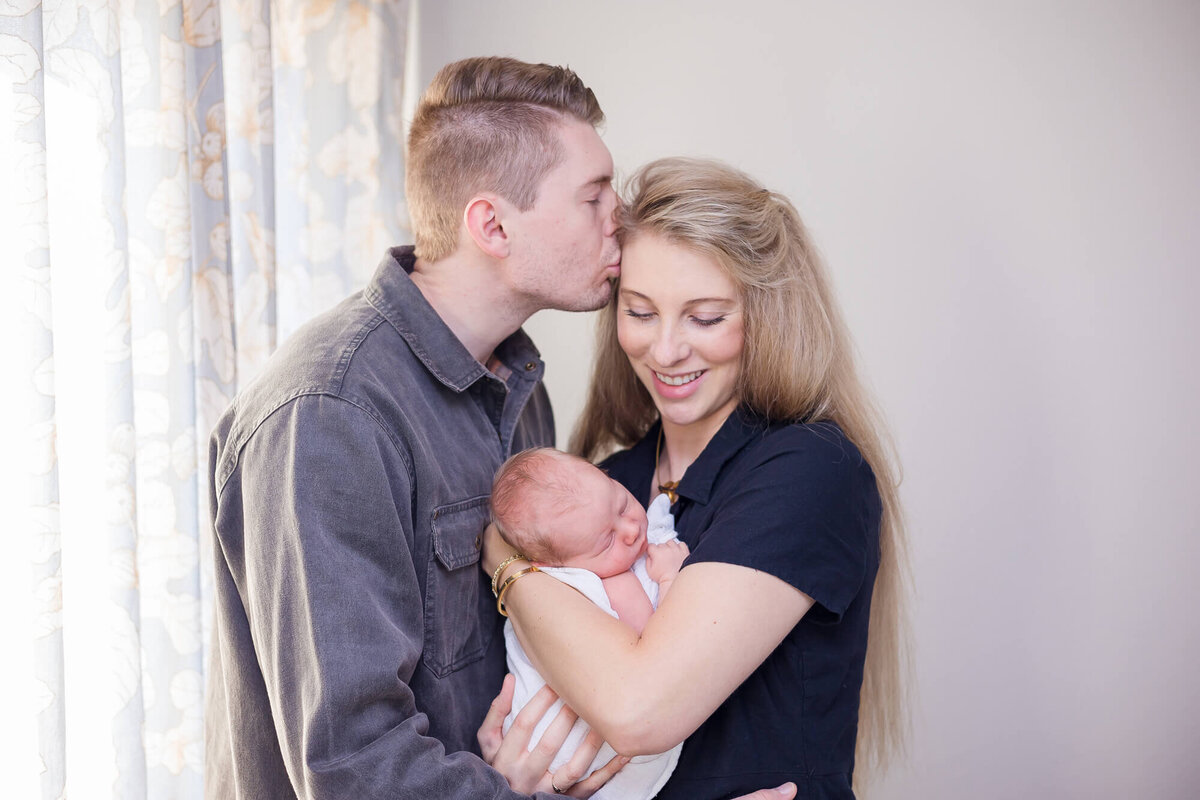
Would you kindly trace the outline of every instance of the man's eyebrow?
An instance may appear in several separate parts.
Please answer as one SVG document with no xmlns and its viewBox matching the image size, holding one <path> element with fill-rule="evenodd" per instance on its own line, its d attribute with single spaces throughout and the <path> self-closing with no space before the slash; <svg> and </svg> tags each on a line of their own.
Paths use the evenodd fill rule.
<svg viewBox="0 0 1200 800">
<path fill-rule="evenodd" d="M 584 188 L 590 188 L 594 186 L 606 186 L 611 184 L 612 180 L 612 175 L 602 175 L 596 177 L 584 184 Z"/>
</svg>

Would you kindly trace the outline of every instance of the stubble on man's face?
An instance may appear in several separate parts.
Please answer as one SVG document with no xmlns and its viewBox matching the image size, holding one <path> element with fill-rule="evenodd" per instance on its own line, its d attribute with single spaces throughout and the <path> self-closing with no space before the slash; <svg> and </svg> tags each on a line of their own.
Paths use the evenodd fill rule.
<svg viewBox="0 0 1200 800">
<path fill-rule="evenodd" d="M 534 207 L 521 215 L 520 224 L 523 251 L 518 283 L 533 307 L 571 311 L 592 311 L 606 305 L 613 291 L 613 282 L 619 273 L 620 249 L 616 234 L 615 212 L 619 201 L 611 185 L 612 159 L 596 132 L 587 123 L 567 122 L 560 127 L 560 140 L 564 154 L 562 161 L 543 178 Z"/>
</svg>

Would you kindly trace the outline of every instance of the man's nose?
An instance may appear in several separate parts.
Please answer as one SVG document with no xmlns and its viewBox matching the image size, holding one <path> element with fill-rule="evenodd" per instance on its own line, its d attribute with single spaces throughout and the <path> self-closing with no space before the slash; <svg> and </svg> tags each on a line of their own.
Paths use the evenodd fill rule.
<svg viewBox="0 0 1200 800">
<path fill-rule="evenodd" d="M 615 206 L 606 221 L 603 234 L 607 237 L 615 236 L 620 227 L 620 216 L 621 206 L 619 202 L 613 205 Z"/>
<path fill-rule="evenodd" d="M 604 236 L 616 236 L 619 229 L 620 231 L 620 208 L 622 205 L 616 192 L 612 192 L 612 210 L 605 223 Z"/>
</svg>

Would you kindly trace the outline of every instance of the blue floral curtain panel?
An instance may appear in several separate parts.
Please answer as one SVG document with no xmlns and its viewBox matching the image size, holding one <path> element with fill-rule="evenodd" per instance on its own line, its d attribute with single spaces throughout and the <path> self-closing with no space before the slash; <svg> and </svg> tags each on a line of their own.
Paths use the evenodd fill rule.
<svg viewBox="0 0 1200 800">
<path fill-rule="evenodd" d="M 408 1 L 263 0 L 0 0 L 0 307 L 7 449 L 0 499 L 5 548 L 0 605 L 4 610 L 3 752 L 6 795 L 28 797 L 198 798 L 202 796 L 203 706 L 210 605 L 206 469 L 208 431 L 233 396 L 295 327 L 363 284 L 388 245 L 409 240 L 403 199 L 402 102 Z"/>
</svg>

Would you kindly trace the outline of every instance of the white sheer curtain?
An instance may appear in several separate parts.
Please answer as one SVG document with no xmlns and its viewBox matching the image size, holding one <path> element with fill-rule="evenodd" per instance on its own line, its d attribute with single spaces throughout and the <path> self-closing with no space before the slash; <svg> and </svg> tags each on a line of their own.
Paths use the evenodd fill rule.
<svg viewBox="0 0 1200 800">
<path fill-rule="evenodd" d="M 4 794 L 17 797 L 201 798 L 204 676 L 210 621 L 206 470 L 207 434 L 225 405 L 296 325 L 362 285 L 389 244 L 405 241 L 401 117 L 408 0 L 0 0 L 0 364 L 4 400 L 0 522 L 6 548 L 0 562 L 4 679 L 0 684 Z"/>
</svg>

